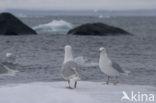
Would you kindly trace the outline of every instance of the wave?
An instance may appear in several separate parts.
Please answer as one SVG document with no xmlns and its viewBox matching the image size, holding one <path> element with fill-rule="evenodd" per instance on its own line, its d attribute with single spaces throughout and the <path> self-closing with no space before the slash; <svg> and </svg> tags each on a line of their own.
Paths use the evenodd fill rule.
<svg viewBox="0 0 156 103">
<path fill-rule="evenodd" d="M 104 18 L 110 18 L 110 16 L 106 16 L 100 15 L 97 17 L 101 19 Z"/>
<path fill-rule="evenodd" d="M 46 24 L 41 24 L 33 28 L 35 30 L 38 32 L 66 32 L 74 27 L 73 26 L 71 23 L 70 23 L 66 21 L 62 20 L 54 20 Z"/>
<path fill-rule="evenodd" d="M 99 15 L 99 18 L 103 18 L 103 15 Z"/>
</svg>

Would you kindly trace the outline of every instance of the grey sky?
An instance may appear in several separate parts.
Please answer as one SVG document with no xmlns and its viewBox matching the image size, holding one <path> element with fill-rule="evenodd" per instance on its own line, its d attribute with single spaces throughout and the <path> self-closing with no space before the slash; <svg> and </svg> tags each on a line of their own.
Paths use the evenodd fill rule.
<svg viewBox="0 0 156 103">
<path fill-rule="evenodd" d="M 88 10 L 89 9 L 95 9 L 112 10 L 126 10 L 143 9 L 156 9 L 156 0 L 0 0 L 0 9 L 2 10 L 10 8 L 19 9 L 27 9 L 31 10 L 31 9 L 35 10 L 39 9 L 40 10 L 73 10 L 77 9 L 79 10 L 84 9 Z"/>
</svg>

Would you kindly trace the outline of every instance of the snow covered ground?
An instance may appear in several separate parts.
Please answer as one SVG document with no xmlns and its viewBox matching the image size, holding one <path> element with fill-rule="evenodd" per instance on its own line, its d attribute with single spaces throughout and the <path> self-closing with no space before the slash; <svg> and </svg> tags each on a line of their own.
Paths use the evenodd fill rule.
<svg viewBox="0 0 156 103">
<path fill-rule="evenodd" d="M 133 85 L 128 85 L 120 84 L 116 86 L 112 85 L 113 84 L 107 85 L 103 84 L 105 83 L 99 82 L 92 82 L 80 81 L 78 84 L 78 88 L 76 89 L 68 89 L 64 87 L 67 85 L 66 82 L 39 82 L 35 83 L 19 84 L 13 84 L 2 86 L 0 86 L 0 103 L 123 103 L 131 103 L 130 101 L 124 100 L 126 101 L 121 101 L 122 96 L 123 96 L 122 92 L 124 91 L 129 95 L 131 91 L 143 93 L 153 93 L 155 96 L 156 90 L 156 88 L 154 87 L 147 86 Z"/>
</svg>

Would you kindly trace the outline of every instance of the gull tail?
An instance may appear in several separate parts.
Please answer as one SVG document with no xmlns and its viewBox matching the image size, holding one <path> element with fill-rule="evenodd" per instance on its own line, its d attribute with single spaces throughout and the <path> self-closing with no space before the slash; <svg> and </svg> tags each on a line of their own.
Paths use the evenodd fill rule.
<svg viewBox="0 0 156 103">
<path fill-rule="evenodd" d="M 77 76 L 76 76 L 72 78 L 74 81 L 77 81 L 81 79 Z"/>
<path fill-rule="evenodd" d="M 80 80 L 80 78 L 78 74 L 77 73 L 75 74 L 70 77 L 72 81 L 73 80 L 76 81 Z"/>
<path fill-rule="evenodd" d="M 75 73 L 75 75 L 74 73 L 71 77 L 72 80 L 76 81 L 80 80 L 80 78 L 78 72 L 77 73 L 76 68 L 73 68 L 73 69 Z"/>
</svg>

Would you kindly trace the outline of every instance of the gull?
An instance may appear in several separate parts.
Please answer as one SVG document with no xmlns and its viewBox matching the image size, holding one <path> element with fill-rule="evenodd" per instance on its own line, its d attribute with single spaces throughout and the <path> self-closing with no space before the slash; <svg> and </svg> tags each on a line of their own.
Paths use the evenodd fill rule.
<svg viewBox="0 0 156 103">
<path fill-rule="evenodd" d="M 108 77 L 107 82 L 106 80 L 106 84 L 109 84 L 109 78 L 111 77 L 115 77 L 115 81 L 114 84 L 115 86 L 118 82 L 117 78 L 122 74 L 124 74 L 128 75 L 129 71 L 125 71 L 121 68 L 119 64 L 116 63 L 111 61 L 108 56 L 106 52 L 106 49 L 103 47 L 102 46 L 99 50 L 100 55 L 99 62 L 99 67 L 103 73 L 105 73 Z"/>
<path fill-rule="evenodd" d="M 6 53 L 6 62 L 12 64 L 14 64 L 16 60 L 16 56 L 11 53 Z"/>
<path fill-rule="evenodd" d="M 66 45 L 65 47 L 65 51 L 64 60 L 62 67 L 62 75 L 64 79 L 68 81 L 68 87 L 66 88 L 72 89 L 71 85 L 70 87 L 70 83 L 72 80 L 76 83 L 74 83 L 74 88 L 78 87 L 77 86 L 77 81 L 81 79 L 80 78 L 79 75 L 77 71 L 78 67 L 77 63 L 75 62 L 74 61 L 72 54 L 72 47 L 70 45 Z"/>
<path fill-rule="evenodd" d="M 18 71 L 13 70 L 9 68 L 9 67 L 1 63 L 0 64 L 0 76 L 15 76 Z"/>
<path fill-rule="evenodd" d="M 14 65 L 14 64 L 16 60 L 15 54 L 14 56 L 12 53 L 6 53 L 5 57 L 6 55 L 6 61 L 4 61 L 0 62 L 0 76 L 15 76 L 15 74 L 19 71 L 17 71 L 10 69 L 9 65 L 12 64 L 10 65 Z"/>
</svg>

